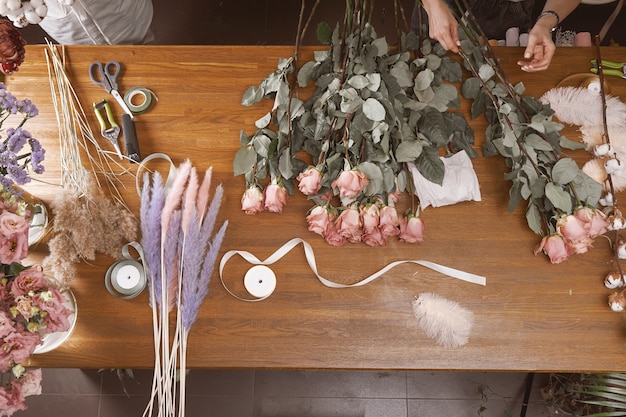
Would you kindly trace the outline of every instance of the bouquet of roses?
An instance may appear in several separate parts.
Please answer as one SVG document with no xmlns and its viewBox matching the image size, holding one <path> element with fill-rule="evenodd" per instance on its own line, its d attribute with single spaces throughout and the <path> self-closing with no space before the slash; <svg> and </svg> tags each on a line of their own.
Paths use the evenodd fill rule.
<svg viewBox="0 0 626 417">
<path fill-rule="evenodd" d="M 68 330 L 70 326 L 68 318 L 72 312 L 64 305 L 65 297 L 57 287 L 45 277 L 42 270 L 35 266 L 25 266 L 20 263 L 28 254 L 28 226 L 26 204 L 14 196 L 4 192 L 0 204 L 0 371 L 2 373 L 2 383 L 0 387 L 0 415 L 12 415 L 15 411 L 26 409 L 25 397 L 40 394 L 41 370 L 27 370 L 31 356 L 46 334 Z"/>
</svg>

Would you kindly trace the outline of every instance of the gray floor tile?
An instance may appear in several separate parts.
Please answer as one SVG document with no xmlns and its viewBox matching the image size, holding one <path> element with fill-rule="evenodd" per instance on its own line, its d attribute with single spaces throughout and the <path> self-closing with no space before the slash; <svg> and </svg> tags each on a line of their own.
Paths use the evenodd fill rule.
<svg viewBox="0 0 626 417">
<path fill-rule="evenodd" d="M 268 398 L 256 398 L 253 416 L 258 417 L 371 417 L 407 417 L 406 399 L 374 399 L 352 398 L 310 398 L 276 397 Z"/>
<path fill-rule="evenodd" d="M 100 395 L 77 395 L 73 394 L 65 395 L 50 395 L 42 394 L 42 395 L 28 397 L 26 401 L 27 410 L 17 412 L 14 417 L 43 417 L 72 416 L 97 417 L 99 408 L 100 399 Z M 117 417 L 125 417 L 121 415 Z"/>
<path fill-rule="evenodd" d="M 194 397 L 192 396 L 187 398 L 186 407 L 186 417 L 253 417 L 253 397 Z"/>
<path fill-rule="evenodd" d="M 102 395 L 101 400 L 99 417 L 133 417 L 142 416 L 145 409 L 149 401 L 149 396 L 144 396 L 108 395 Z M 89 416 L 86 414 L 76 414 L 76 416 Z"/>
<path fill-rule="evenodd" d="M 255 395 L 265 397 L 331 397 L 354 398 L 406 398 L 406 374 L 401 372 L 349 371 L 256 371 L 255 384 Z"/>
<path fill-rule="evenodd" d="M 101 381 L 101 377 L 97 370 L 88 370 L 65 368 L 46 368 L 42 370 L 42 394 L 54 394 L 73 395 L 92 394 L 97 395 L 100 393 Z"/>
<path fill-rule="evenodd" d="M 187 376 L 187 396 L 247 396 L 252 397 L 254 393 L 254 370 L 190 370 Z"/>
<path fill-rule="evenodd" d="M 152 387 L 153 370 L 136 370 L 113 370 L 107 369 L 101 371 L 102 379 L 102 394 L 107 395 L 134 395 L 145 396 L 150 395 Z"/>
</svg>

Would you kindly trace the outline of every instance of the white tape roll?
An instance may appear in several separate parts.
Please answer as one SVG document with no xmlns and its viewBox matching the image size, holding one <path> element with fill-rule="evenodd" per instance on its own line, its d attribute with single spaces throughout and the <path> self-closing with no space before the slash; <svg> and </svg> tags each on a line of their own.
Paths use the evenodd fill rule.
<svg viewBox="0 0 626 417">
<path fill-rule="evenodd" d="M 249 269 L 245 275 L 244 280 L 244 285 L 247 291 L 253 296 L 259 298 L 265 298 L 271 295 L 276 287 L 276 277 L 273 271 L 269 267 L 262 265 L 256 265 Z"/>
</svg>

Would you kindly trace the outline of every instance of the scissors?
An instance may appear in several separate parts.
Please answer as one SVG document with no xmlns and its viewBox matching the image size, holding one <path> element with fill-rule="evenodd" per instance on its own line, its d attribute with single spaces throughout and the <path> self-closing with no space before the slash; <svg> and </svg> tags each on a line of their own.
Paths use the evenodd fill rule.
<svg viewBox="0 0 626 417">
<path fill-rule="evenodd" d="M 626 79 L 626 63 L 621 63 L 610 61 L 602 60 L 603 74 L 615 76 Z M 597 61 L 592 59 L 591 63 L 593 64 L 594 68 L 591 69 L 591 72 L 596 73 L 598 72 Z"/>
<path fill-rule="evenodd" d="M 131 119 L 134 117 L 131 111 L 119 92 L 118 90 L 117 79 L 121 69 L 120 63 L 116 61 L 110 61 L 105 64 L 101 62 L 93 62 L 90 67 L 89 74 L 91 79 L 96 85 L 100 85 L 109 93 L 113 96 L 125 112 L 130 115 Z"/>
</svg>

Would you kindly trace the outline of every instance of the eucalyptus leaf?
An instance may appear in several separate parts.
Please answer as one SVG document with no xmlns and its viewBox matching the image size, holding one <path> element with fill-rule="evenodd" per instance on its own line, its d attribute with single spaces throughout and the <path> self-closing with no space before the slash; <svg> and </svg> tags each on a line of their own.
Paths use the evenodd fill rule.
<svg viewBox="0 0 626 417">
<path fill-rule="evenodd" d="M 415 82 L 414 89 L 416 91 L 422 91 L 430 87 L 434 78 L 434 73 L 429 69 L 425 69 L 417 74 L 415 78 Z"/>
<path fill-rule="evenodd" d="M 389 47 L 387 41 L 385 37 L 380 37 L 382 38 L 375 39 L 372 43 L 372 45 L 376 47 L 378 57 L 383 56 L 387 54 L 389 50 Z"/>
<path fill-rule="evenodd" d="M 356 166 L 358 170 L 366 175 L 369 181 L 363 193 L 368 196 L 376 195 L 381 193 L 383 189 L 383 174 L 380 168 L 376 164 L 369 162 L 364 162 Z"/>
<path fill-rule="evenodd" d="M 398 84 L 402 88 L 407 88 L 413 86 L 413 77 L 411 72 L 407 63 L 403 62 L 399 62 L 393 66 L 389 71 L 391 75 L 395 78 Z"/>
<path fill-rule="evenodd" d="M 312 77 L 311 76 L 313 71 L 320 63 L 313 61 L 309 61 L 302 65 L 297 75 L 297 82 L 299 87 L 303 88 L 307 86 L 309 81 Z"/>
<path fill-rule="evenodd" d="M 290 148 L 286 147 L 280 155 L 279 160 L 279 170 L 283 178 L 287 179 L 291 179 L 293 176 L 293 171 L 292 158 L 290 154 Z"/>
<path fill-rule="evenodd" d="M 415 162 L 415 164 L 419 172 L 428 180 L 438 185 L 442 185 L 445 173 L 445 166 L 438 153 L 437 150 L 431 147 L 424 147 L 423 151 Z"/>
<path fill-rule="evenodd" d="M 253 148 L 249 146 L 245 146 L 238 150 L 233 161 L 233 166 L 234 176 L 237 176 L 243 174 L 252 170 L 256 162 L 257 158 L 257 153 Z"/>
<path fill-rule="evenodd" d="M 450 136 L 448 125 L 440 112 L 434 109 L 428 108 L 419 123 L 420 131 L 422 133 L 434 144 L 440 146 L 446 146 Z"/>
<path fill-rule="evenodd" d="M 333 31 L 329 25 L 325 22 L 320 22 L 317 27 L 316 34 L 317 32 L 317 39 L 323 44 L 331 44 L 332 42 Z"/>
<path fill-rule="evenodd" d="M 364 88 L 368 86 L 370 82 L 368 78 L 366 76 L 362 75 L 355 75 L 351 77 L 350 77 L 347 82 L 350 86 L 355 88 L 356 89 L 360 89 Z"/>
<path fill-rule="evenodd" d="M 255 126 L 260 129 L 267 127 L 271 121 L 271 113 L 269 112 L 267 112 L 263 117 L 259 119 L 255 122 Z"/>
<path fill-rule="evenodd" d="M 422 153 L 423 146 L 420 142 L 416 140 L 417 141 L 404 141 L 400 143 L 397 147 L 395 151 L 395 157 L 398 162 L 411 162 L 416 160 Z"/>
<path fill-rule="evenodd" d="M 385 109 L 381 103 L 377 100 L 373 98 L 369 98 L 362 104 L 362 109 L 365 116 L 369 119 L 375 122 L 381 121 L 385 119 L 386 113 Z"/>
<path fill-rule="evenodd" d="M 526 217 L 527 223 L 532 231 L 540 235 L 542 234 L 542 220 L 541 215 L 539 210 L 535 204 L 529 204 L 526 213 Z"/>
<path fill-rule="evenodd" d="M 556 208 L 561 210 L 566 213 L 570 213 L 572 210 L 572 202 L 570 194 L 567 192 L 560 186 L 552 182 L 547 182 L 545 189 L 545 193 L 546 197 L 552 204 Z"/>
<path fill-rule="evenodd" d="M 245 106 L 250 106 L 261 101 L 264 95 L 263 89 L 255 86 L 250 86 L 244 93 L 241 104 Z"/>
<path fill-rule="evenodd" d="M 562 158 L 555 163 L 552 169 L 552 180 L 557 184 L 562 185 L 566 185 L 573 181 L 577 176 L 579 172 L 579 168 L 577 164 L 573 159 L 569 158 Z"/>
</svg>

